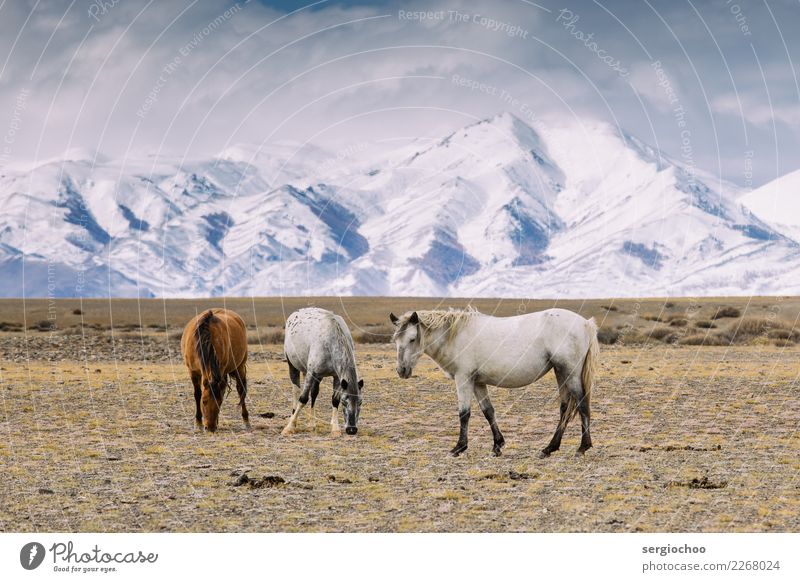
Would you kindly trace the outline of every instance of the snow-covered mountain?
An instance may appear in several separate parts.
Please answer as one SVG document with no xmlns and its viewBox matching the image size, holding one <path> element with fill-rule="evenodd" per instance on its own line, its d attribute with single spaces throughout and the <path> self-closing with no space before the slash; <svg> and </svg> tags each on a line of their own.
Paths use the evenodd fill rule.
<svg viewBox="0 0 800 582">
<path fill-rule="evenodd" d="M 743 196 L 739 200 L 750 212 L 762 220 L 769 223 L 774 229 L 793 240 L 800 241 L 800 170 L 783 176 Z"/>
<path fill-rule="evenodd" d="M 797 206 L 800 172 L 747 194 L 713 176 L 689 170 L 641 141 L 605 123 L 553 123 L 538 132 L 511 114 L 503 113 L 436 140 L 358 145 L 335 153 L 307 145 L 233 146 L 208 161 L 104 159 L 88 156 L 50 162 L 27 171 L 0 171 L 0 271 L 2 296 L 64 296 L 313 295 L 330 294 L 561 297 L 800 294 L 800 213 Z"/>
</svg>

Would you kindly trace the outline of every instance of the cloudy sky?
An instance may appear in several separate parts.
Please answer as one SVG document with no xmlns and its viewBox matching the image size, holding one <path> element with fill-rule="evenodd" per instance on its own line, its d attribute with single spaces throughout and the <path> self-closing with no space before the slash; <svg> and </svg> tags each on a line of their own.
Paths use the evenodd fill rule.
<svg viewBox="0 0 800 582">
<path fill-rule="evenodd" d="M 629 1 L 555 0 L 344 2 L 181 0 L 0 0 L 0 166 L 33 162 L 87 150 L 110 156 L 174 155 L 196 158 L 214 155 L 235 142 L 266 143 L 288 139 L 336 148 L 352 143 L 399 137 L 437 136 L 505 109 L 538 124 L 562 117 L 608 120 L 672 156 L 746 187 L 758 185 L 800 167 L 800 70 L 800 41 L 795 29 L 800 17 L 799 0 L 655 0 Z"/>
</svg>

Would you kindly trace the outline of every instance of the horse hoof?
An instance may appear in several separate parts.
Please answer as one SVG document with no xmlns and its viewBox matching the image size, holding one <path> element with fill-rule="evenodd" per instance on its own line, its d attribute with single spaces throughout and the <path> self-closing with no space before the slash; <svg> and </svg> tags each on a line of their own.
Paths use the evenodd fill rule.
<svg viewBox="0 0 800 582">
<path fill-rule="evenodd" d="M 456 445 L 450 452 L 451 456 L 456 457 L 457 457 L 468 448 L 467 447 L 466 445 Z"/>
<path fill-rule="evenodd" d="M 499 443 L 495 443 L 493 447 L 493 450 L 494 456 L 498 457 L 502 455 L 502 449 L 505 445 L 504 441 Z"/>
<path fill-rule="evenodd" d="M 246 422 L 244 425 L 245 430 L 249 432 L 250 431 L 252 431 L 252 428 L 249 422 Z"/>
<path fill-rule="evenodd" d="M 292 435 L 296 432 L 294 428 L 287 427 L 282 430 L 281 434 L 284 436 L 288 436 Z"/>
<path fill-rule="evenodd" d="M 538 457 L 541 459 L 547 458 L 549 457 L 551 453 L 549 451 L 543 450 L 539 453 Z"/>
</svg>

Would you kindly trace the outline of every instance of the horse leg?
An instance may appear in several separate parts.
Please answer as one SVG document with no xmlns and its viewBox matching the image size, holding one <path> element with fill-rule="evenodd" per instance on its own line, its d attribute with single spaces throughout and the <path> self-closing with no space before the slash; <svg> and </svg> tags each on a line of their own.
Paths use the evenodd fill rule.
<svg viewBox="0 0 800 582">
<path fill-rule="evenodd" d="M 501 456 L 501 450 L 505 443 L 504 438 L 496 423 L 495 412 L 488 395 L 488 390 L 486 384 L 478 383 L 474 383 L 474 390 L 475 396 L 492 431 L 494 443 L 493 448 L 493 452 L 495 456 Z"/>
<path fill-rule="evenodd" d="M 559 450 L 563 434 L 570 419 L 568 418 L 570 393 L 568 386 L 570 380 L 568 371 L 561 367 L 556 367 L 555 372 L 559 388 L 560 402 L 560 419 L 554 434 L 549 444 L 543 449 L 539 455 L 540 458 L 548 457 L 551 453 Z M 580 381 L 578 375 L 578 383 Z"/>
<path fill-rule="evenodd" d="M 239 405 L 241 409 L 242 418 L 246 429 L 250 431 L 251 427 L 249 421 L 249 413 L 247 409 L 245 401 L 247 393 L 247 387 L 246 368 L 244 364 L 233 373 L 236 384 L 239 397 L 240 398 Z"/>
<path fill-rule="evenodd" d="M 296 430 L 297 419 L 301 411 L 309 401 L 309 396 L 316 383 L 318 391 L 319 380 L 312 372 L 306 372 L 304 380 L 304 385 L 302 390 L 297 398 L 293 412 L 293 413 L 287 425 L 282 432 L 282 434 L 287 435 L 294 433 Z"/>
<path fill-rule="evenodd" d="M 548 457 L 553 452 L 559 450 L 563 434 L 567 423 L 569 419 L 567 418 L 568 406 L 568 402 L 566 392 L 563 392 L 560 404 L 560 420 L 553 436 L 549 444 L 540 452 L 539 457 L 544 458 Z"/>
<path fill-rule="evenodd" d="M 582 433 L 581 442 L 575 455 L 581 455 L 587 450 L 592 447 L 592 443 L 590 433 L 590 416 L 589 399 L 584 390 L 581 377 L 581 372 L 579 369 L 571 372 L 565 383 L 568 402 L 568 411 L 566 415 L 562 415 L 563 430 L 570 419 L 576 412 L 580 413 L 581 419 Z"/>
<path fill-rule="evenodd" d="M 341 430 L 339 426 L 338 415 L 338 408 L 341 396 L 340 379 L 334 375 L 333 380 L 332 412 L 331 421 L 331 436 L 341 436 Z"/>
<path fill-rule="evenodd" d="M 302 407 L 299 399 L 300 397 L 300 371 L 292 365 L 292 363 L 287 361 L 289 368 L 290 378 L 292 385 L 292 413 L 288 423 L 281 433 L 284 435 L 289 435 L 294 433 L 296 429 L 296 425 L 297 415 Z"/>
<path fill-rule="evenodd" d="M 457 376 L 456 379 L 460 426 L 460 433 L 459 438 L 455 446 L 451 451 L 451 456 L 458 456 L 468 448 L 468 427 L 471 411 L 471 401 L 474 385 L 471 379 Z"/>
<path fill-rule="evenodd" d="M 582 436 L 580 444 L 576 454 L 581 455 L 587 450 L 593 446 L 590 433 L 590 400 L 589 395 L 584 392 L 582 384 L 579 383 L 581 388 L 580 392 L 581 396 L 577 399 L 578 405 L 578 410 L 581 416 Z"/>
<path fill-rule="evenodd" d="M 321 380 L 322 379 L 313 374 L 307 374 L 304 383 L 304 388 L 300 396 L 301 401 L 304 397 L 305 399 L 304 406 L 310 398 L 310 405 L 307 410 L 308 421 L 314 432 L 316 431 L 317 423 L 314 408 L 315 402 L 318 395 Z"/>
<path fill-rule="evenodd" d="M 197 428 L 202 429 L 203 425 L 202 420 L 201 399 L 202 395 L 201 374 L 198 372 L 191 372 L 191 378 L 194 388 L 194 393 L 196 404 L 196 413 L 195 417 Z"/>
</svg>

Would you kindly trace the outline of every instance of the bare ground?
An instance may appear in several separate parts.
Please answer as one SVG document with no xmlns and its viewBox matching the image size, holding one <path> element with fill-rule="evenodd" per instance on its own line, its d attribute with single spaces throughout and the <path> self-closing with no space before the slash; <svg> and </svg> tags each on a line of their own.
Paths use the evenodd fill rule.
<svg viewBox="0 0 800 582">
<path fill-rule="evenodd" d="M 447 456 L 459 432 L 453 387 L 427 358 L 411 380 L 399 380 L 394 371 L 394 348 L 388 345 L 359 346 L 360 369 L 367 386 L 358 436 L 333 438 L 328 435 L 330 385 L 326 380 L 318 403 L 316 432 L 302 415 L 299 434 L 287 439 L 279 434 L 289 414 L 289 384 L 279 345 L 251 345 L 249 406 L 254 430 L 245 432 L 232 396 L 224 404 L 218 434 L 198 433 L 193 426 L 194 404 L 188 377 L 173 343 L 159 336 L 117 334 L 112 343 L 102 334 L 90 338 L 43 334 L 36 344 L 17 333 L 0 334 L 0 413 L 1 531 L 800 531 L 800 403 L 798 399 L 800 352 L 797 346 L 698 347 L 673 345 L 603 346 L 602 367 L 593 402 L 593 448 L 582 459 L 573 456 L 579 440 L 578 423 L 570 425 L 561 451 L 542 461 L 535 455 L 548 441 L 558 417 L 553 374 L 522 390 L 490 389 L 507 442 L 502 458 L 491 457 L 491 434 L 480 413 L 472 414 L 470 449 L 458 459 Z"/>
</svg>

